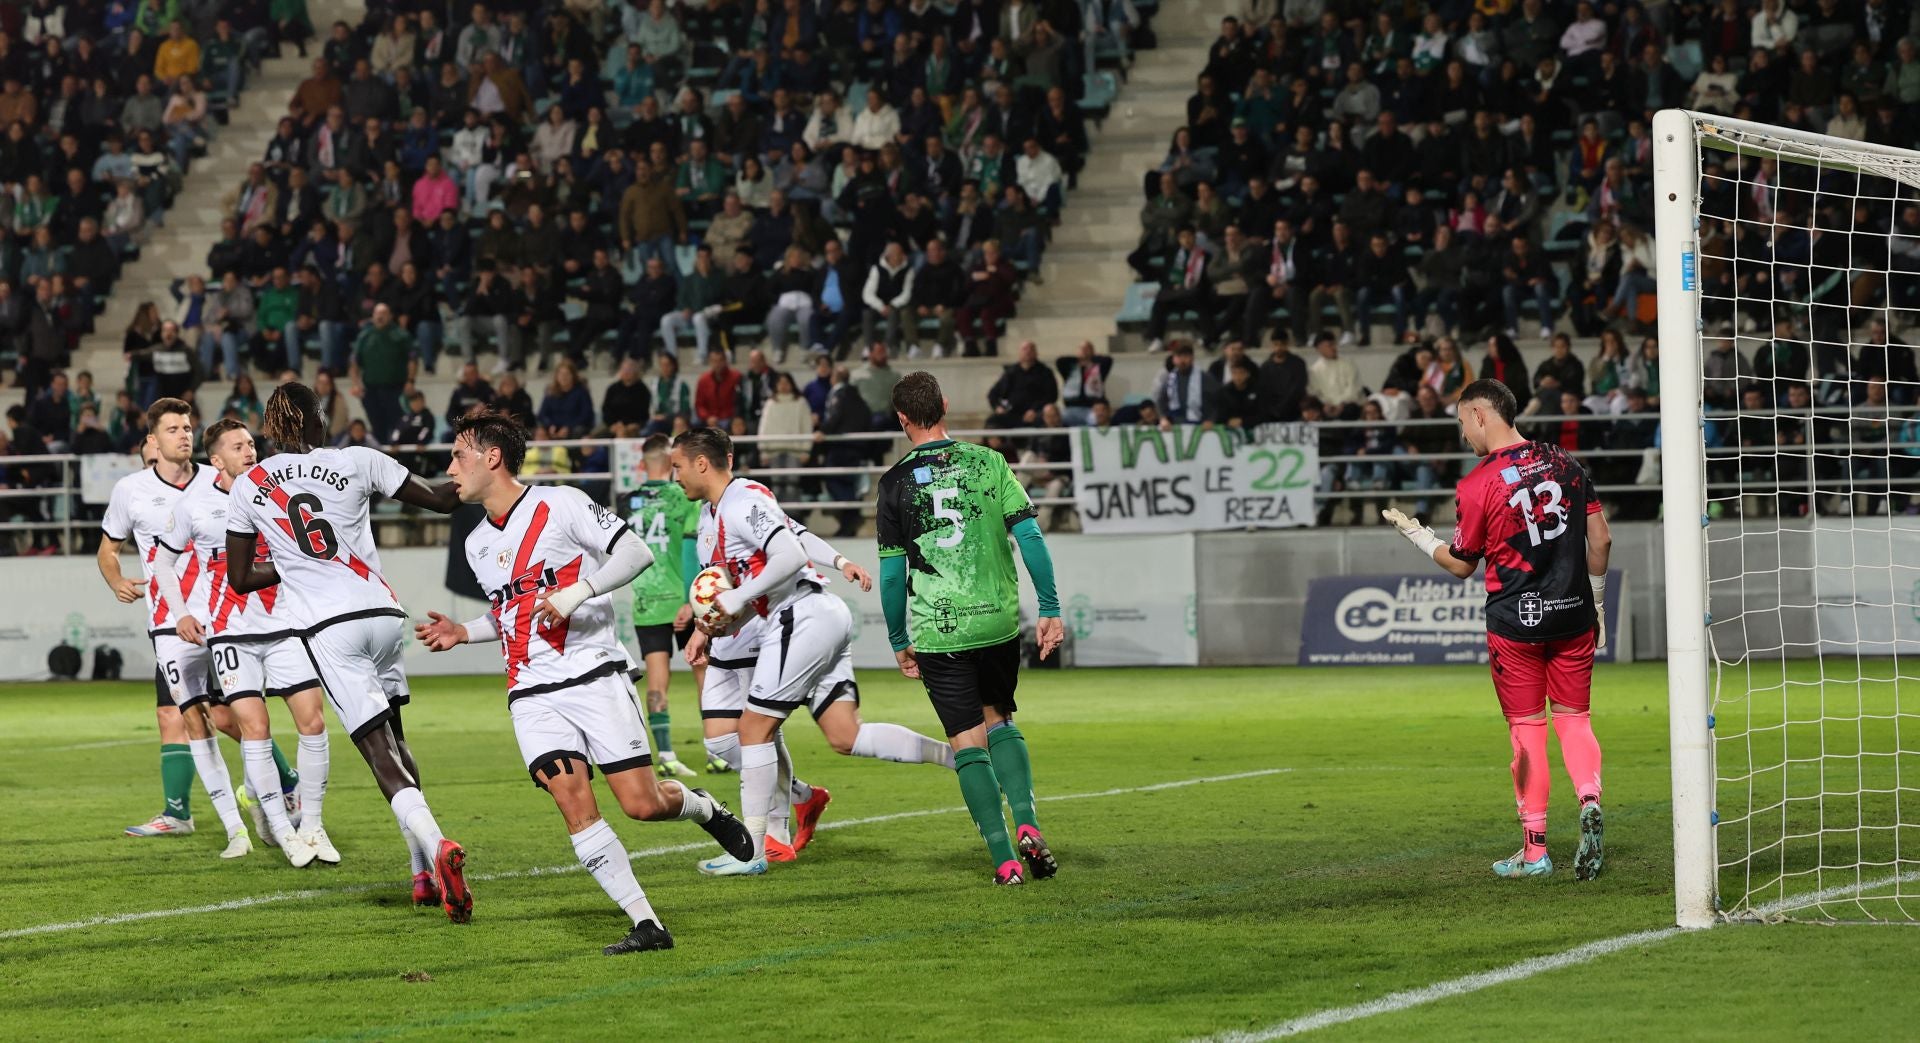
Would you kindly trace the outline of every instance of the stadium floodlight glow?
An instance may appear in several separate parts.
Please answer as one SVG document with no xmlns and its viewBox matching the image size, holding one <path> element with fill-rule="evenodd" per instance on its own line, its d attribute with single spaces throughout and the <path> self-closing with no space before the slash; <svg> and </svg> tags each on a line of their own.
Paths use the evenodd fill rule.
<svg viewBox="0 0 1920 1043">
<path fill-rule="evenodd" d="M 1920 215 L 1920 153 L 1682 110 L 1663 110 L 1653 120 L 1654 202 L 1659 318 L 1665 564 L 1677 923 L 1700 928 L 1722 920 L 1913 921 L 1920 905 L 1920 699 L 1900 690 L 1920 682 L 1903 671 L 1920 656 L 1920 518 L 1903 517 L 1900 506 L 1920 503 L 1920 385 L 1911 350 L 1886 335 L 1920 321 L 1920 223 L 1901 225 L 1903 211 Z"/>
</svg>

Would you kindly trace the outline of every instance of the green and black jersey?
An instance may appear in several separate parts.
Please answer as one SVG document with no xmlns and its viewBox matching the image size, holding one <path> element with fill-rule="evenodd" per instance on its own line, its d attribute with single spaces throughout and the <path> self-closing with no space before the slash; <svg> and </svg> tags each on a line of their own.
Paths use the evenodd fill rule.
<svg viewBox="0 0 1920 1043">
<path fill-rule="evenodd" d="M 1019 585 L 1009 530 L 1037 512 L 1004 458 L 997 451 L 971 443 L 940 439 L 916 447 L 879 479 L 877 513 L 878 556 L 906 556 L 913 647 L 924 652 L 958 652 L 1010 641 L 1019 634 Z"/>
<path fill-rule="evenodd" d="M 673 624 L 680 608 L 687 603 L 687 577 L 682 574 L 682 545 L 692 525 L 697 524 L 699 504 L 689 501 L 678 482 L 664 480 L 648 480 L 634 493 L 630 501 L 628 523 L 653 554 L 654 562 L 633 581 L 633 623 L 638 626 Z"/>
</svg>

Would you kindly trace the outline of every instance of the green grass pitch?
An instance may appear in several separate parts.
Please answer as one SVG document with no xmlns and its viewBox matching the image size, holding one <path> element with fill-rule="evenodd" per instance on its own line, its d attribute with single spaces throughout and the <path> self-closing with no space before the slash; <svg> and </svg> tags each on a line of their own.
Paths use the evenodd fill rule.
<svg viewBox="0 0 1920 1043">
<path fill-rule="evenodd" d="M 470 850 L 477 911 L 467 928 L 408 906 L 400 838 L 359 757 L 337 731 L 327 822 L 344 864 L 294 871 L 270 848 L 223 864 L 216 820 L 196 789 L 197 836 L 139 841 L 118 834 L 159 805 L 150 685 L 10 685 L 0 701 L 0 1039 L 432 1039 L 436 1038 L 1181 1039 L 1265 1026 L 1671 923 L 1666 707 L 1662 664 L 1601 667 L 1594 722 L 1606 751 L 1610 860 L 1599 882 L 1572 879 L 1572 793 L 1557 761 L 1550 845 L 1564 870 L 1546 881 L 1496 882 L 1486 865 L 1517 847 L 1505 732 L 1481 668 L 1029 672 L 1020 691 L 1046 828 L 1064 867 L 1056 879 L 1019 889 L 992 888 L 985 855 L 947 771 L 833 757 L 804 718 L 790 730 L 801 775 L 835 791 L 830 824 L 800 861 L 760 879 L 704 880 L 692 870 L 705 848 L 636 858 L 636 872 L 679 942 L 676 951 L 608 959 L 598 954 L 626 923 L 575 862 L 557 813 L 518 764 L 498 678 L 420 679 L 406 722 L 438 820 Z M 1782 925 L 1715 929 L 1621 950 L 1596 961 L 1316 1032 L 1333 1039 L 1653 1038 L 1902 1038 L 1918 1023 L 1910 930 Z M 932 728 L 923 694 L 896 675 L 864 674 L 866 716 Z M 705 841 L 694 825 L 611 820 L 638 852 Z M 681 686 L 674 731 L 683 754 L 698 750 L 697 721 Z M 192 908 L 198 911 L 27 933 L 28 929 Z M 737 807 L 736 780 L 702 779 Z M 239 750 L 222 745 L 238 778 Z"/>
</svg>

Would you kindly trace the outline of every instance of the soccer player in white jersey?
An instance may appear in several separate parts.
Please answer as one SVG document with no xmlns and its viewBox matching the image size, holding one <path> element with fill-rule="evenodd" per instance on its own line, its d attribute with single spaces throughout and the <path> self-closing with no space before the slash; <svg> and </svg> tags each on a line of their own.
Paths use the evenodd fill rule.
<svg viewBox="0 0 1920 1043">
<path fill-rule="evenodd" d="M 183 640 L 206 645 L 225 700 L 240 728 L 246 781 L 255 794 L 256 829 L 268 844 L 280 847 L 293 865 L 301 868 L 316 860 L 337 865 L 341 858 L 324 831 L 321 812 L 329 765 L 329 750 L 319 680 L 285 611 L 277 612 L 282 594 L 277 586 L 244 595 L 227 586 L 226 535 L 231 483 L 257 463 L 253 436 L 239 420 L 223 419 L 207 428 L 204 445 L 216 473 L 213 482 L 193 487 L 177 504 L 171 541 L 163 538 L 157 562 L 165 569 L 178 556 L 172 542 L 184 540 L 208 581 L 205 597 L 180 611 L 177 628 Z M 282 782 L 273 760 L 266 696 L 284 698 L 300 734 L 298 792 L 282 795 Z M 289 814 L 297 807 L 300 819 L 297 831 Z"/>
<path fill-rule="evenodd" d="M 910 763 L 954 764 L 949 746 L 898 725 L 861 723 L 851 668 L 851 613 L 840 598 L 823 594 L 824 579 L 811 565 L 810 556 L 769 489 L 759 483 L 732 477 L 732 442 L 725 432 L 705 427 L 682 434 L 673 444 L 674 473 L 691 499 L 703 501 L 697 543 L 702 563 L 725 565 L 736 585 L 718 598 L 720 620 L 695 632 L 685 652 L 690 664 L 706 663 L 711 636 L 733 630 L 750 615 L 765 620 L 739 726 L 742 812 L 754 841 L 753 859 L 742 861 L 730 857 L 702 863 L 699 870 L 711 876 L 758 875 L 767 872 L 766 839 L 769 816 L 781 799 L 777 731 L 794 709 L 806 706 L 836 752 Z"/>
<path fill-rule="evenodd" d="M 327 697 L 391 806 L 412 857 L 416 905 L 440 904 L 453 923 L 470 921 L 473 899 L 464 879 L 465 849 L 443 835 L 422 793 L 419 772 L 400 728 L 399 709 L 410 696 L 401 662 L 406 615 L 381 573 L 368 515 L 375 495 L 446 514 L 460 503 L 451 482 L 432 488 L 391 457 L 365 447 L 323 448 L 328 422 L 311 387 L 291 381 L 272 393 L 263 415 L 263 433 L 285 451 L 249 469 L 232 483 L 227 522 L 227 578 L 235 593 L 251 594 L 279 582 L 281 601 L 275 605 L 302 633 L 304 647 Z M 264 534 L 271 561 L 256 559 L 256 538 Z"/>
<path fill-rule="evenodd" d="M 232 789 L 231 777 L 213 734 L 218 730 L 237 740 L 241 736 L 230 712 L 209 693 L 207 649 L 182 640 L 176 629 L 178 619 L 162 598 L 163 577 L 170 588 L 204 586 L 195 564 L 190 575 L 178 576 L 156 564 L 163 538 L 170 538 L 175 506 L 183 496 L 213 482 L 214 470 L 194 464 L 192 406 L 181 399 L 160 398 L 149 406 L 148 418 L 154 465 L 117 481 L 103 519 L 96 564 L 119 602 L 144 604 L 145 628 L 153 644 L 156 662 L 157 718 L 161 740 L 164 806 L 150 821 L 124 830 L 131 836 L 187 835 L 195 831 L 190 806 L 191 779 L 198 774 L 230 837 L 222 858 L 242 857 L 252 849 Z M 144 571 L 140 581 L 123 575 L 120 562 L 121 547 L 129 539 L 133 539 Z"/>
<path fill-rule="evenodd" d="M 699 686 L 708 758 L 722 762 L 737 772 L 740 760 L 739 725 L 767 620 L 751 614 L 733 632 L 713 635 L 708 646 L 704 682 Z M 782 731 L 774 732 L 778 759 L 777 797 L 770 811 L 764 851 L 769 862 L 792 862 L 809 843 L 832 797 L 828 789 L 797 778 Z M 864 569 L 840 555 L 830 544 L 789 516 L 787 522 L 815 567 L 831 568 L 866 591 L 872 588 L 873 579 Z M 817 705 L 824 707 L 850 695 L 858 703 L 849 657 L 845 664 L 837 663 L 819 683 L 823 691 Z M 720 866 L 719 860 L 702 865 Z"/>
<path fill-rule="evenodd" d="M 483 409 L 458 419 L 449 474 L 458 485 L 461 500 L 485 506 L 488 520 L 468 534 L 464 550 L 467 561 L 492 604 L 489 612 L 460 625 L 436 612 L 415 633 L 430 650 L 442 651 L 461 643 L 499 641 L 505 662 L 508 706 L 523 761 L 535 785 L 551 794 L 565 821 L 577 858 L 632 920 L 629 934 L 603 950 L 608 955 L 673 948 L 673 941 L 634 875 L 626 849 L 600 812 L 590 781 L 595 764 L 627 816 L 640 820 L 692 819 L 739 859 L 752 855 L 752 840 L 743 824 L 703 790 L 658 778 L 619 639 L 610 592 L 623 588 L 654 561 L 652 553 L 624 521 L 573 486 L 525 486 L 516 478 L 525 456 L 525 434 L 518 422 L 502 412 Z"/>
</svg>

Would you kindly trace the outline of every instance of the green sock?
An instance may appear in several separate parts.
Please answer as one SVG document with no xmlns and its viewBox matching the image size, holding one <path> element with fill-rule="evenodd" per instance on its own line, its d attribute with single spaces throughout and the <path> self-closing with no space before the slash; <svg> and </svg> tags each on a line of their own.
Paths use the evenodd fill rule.
<svg viewBox="0 0 1920 1043">
<path fill-rule="evenodd" d="M 273 756 L 279 776 L 283 793 L 297 793 L 299 778 L 297 771 L 291 766 L 275 741 L 272 746 Z"/>
<path fill-rule="evenodd" d="M 994 766 L 986 750 L 976 747 L 955 750 L 955 769 L 967 807 L 985 841 L 995 867 L 1017 858 L 1009 837 L 1001 802 L 1001 786 L 996 777 Z"/>
<path fill-rule="evenodd" d="M 662 756 L 673 751 L 670 729 L 670 714 L 665 711 L 648 713 L 648 723 L 656 752 Z"/>
<path fill-rule="evenodd" d="M 996 776 L 1010 808 L 1015 825 L 1038 829 L 1029 758 L 1024 736 L 1014 724 L 1008 723 L 988 731 L 988 749 Z"/>
<path fill-rule="evenodd" d="M 195 774 L 195 767 L 188 744 L 162 744 L 161 749 L 161 764 L 164 800 L 164 813 L 177 819 L 185 820 L 191 818 L 190 794 Z"/>
</svg>

